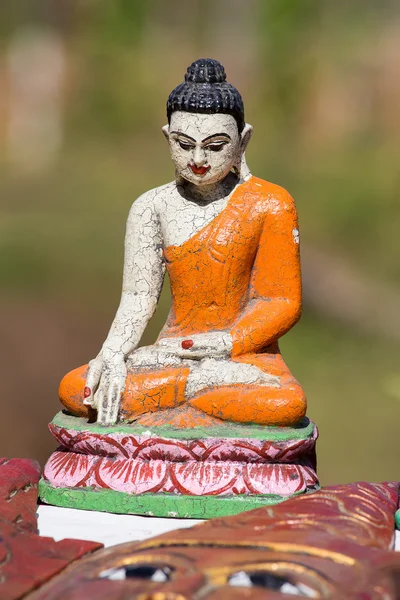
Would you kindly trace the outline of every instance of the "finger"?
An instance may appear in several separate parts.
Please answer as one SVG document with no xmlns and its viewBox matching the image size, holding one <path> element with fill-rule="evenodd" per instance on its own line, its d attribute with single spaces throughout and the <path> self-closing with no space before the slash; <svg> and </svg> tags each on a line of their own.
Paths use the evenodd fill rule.
<svg viewBox="0 0 400 600">
<path fill-rule="evenodd" d="M 93 395 L 92 388 L 85 386 L 84 389 L 84 393 L 83 391 L 84 396 L 83 403 L 85 406 L 89 406 L 94 407 L 94 399 Z"/>
<path fill-rule="evenodd" d="M 163 338 L 157 342 L 156 346 L 157 345 L 167 349 L 172 349 L 174 350 L 178 348 L 181 348 L 181 345 L 182 341 L 186 338 L 180 337 L 178 338 Z"/>
<path fill-rule="evenodd" d="M 114 390 L 114 386 L 112 381 L 108 387 L 108 390 L 106 398 L 106 405 L 104 413 L 104 421 L 103 419 L 104 424 L 108 425 L 112 424 L 111 421 L 111 415 L 113 411 L 113 405 L 115 393 Z"/>
<path fill-rule="evenodd" d="M 163 346 L 170 346 L 177 343 L 175 338 L 162 338 L 156 342 L 156 345 Z"/>
<path fill-rule="evenodd" d="M 114 413 L 111 415 L 114 423 L 118 422 L 119 410 L 120 406 L 123 392 L 124 392 L 126 384 L 127 372 L 126 374 L 126 371 L 120 375 L 120 377 L 119 382 L 116 382 L 116 390 L 115 394 L 116 400 Z"/>
<path fill-rule="evenodd" d="M 97 418 L 97 422 L 101 424 L 105 424 L 104 420 L 105 416 L 107 397 L 108 389 L 108 383 L 106 378 L 102 377 L 98 388 L 94 396 L 94 401 L 98 411 Z"/>
<path fill-rule="evenodd" d="M 117 422 L 118 418 L 121 399 L 122 388 L 120 382 L 115 382 L 112 387 L 113 387 L 112 392 L 112 399 L 109 411 L 109 418 L 110 424 L 114 424 Z"/>
<path fill-rule="evenodd" d="M 203 358 L 206 354 L 204 351 L 200 350 L 194 350 L 192 349 L 188 350 L 180 349 L 174 354 L 178 357 L 182 359 L 192 359 L 194 360 Z"/>
<path fill-rule="evenodd" d="M 83 403 L 86 405 L 95 406 L 94 395 L 99 384 L 102 372 L 102 363 L 97 361 L 90 364 L 89 362 L 89 367 L 86 379 L 86 384 L 84 390 L 84 399 Z"/>
<path fill-rule="evenodd" d="M 118 415 L 120 394 L 120 387 L 117 381 L 113 380 L 108 387 L 108 390 L 106 399 L 106 403 L 103 420 L 103 424 L 108 425 L 112 425 L 116 423 Z"/>
</svg>

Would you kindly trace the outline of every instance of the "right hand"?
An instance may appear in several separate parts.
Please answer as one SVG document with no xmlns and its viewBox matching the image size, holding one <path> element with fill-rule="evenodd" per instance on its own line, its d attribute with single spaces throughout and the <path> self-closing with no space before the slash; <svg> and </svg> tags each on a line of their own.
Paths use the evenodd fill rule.
<svg viewBox="0 0 400 600">
<path fill-rule="evenodd" d="M 193 359 L 200 360 L 206 358 L 228 357 L 232 349 L 232 337 L 230 333 L 226 331 L 212 331 L 204 333 L 193 334 L 182 337 L 161 338 L 154 344 L 166 352 L 170 352 L 174 355 L 183 359 Z M 191 344 L 187 349 L 181 344 L 185 341 L 189 341 Z"/>
<path fill-rule="evenodd" d="M 89 367 L 86 382 L 84 404 L 97 409 L 97 422 L 103 425 L 114 425 L 117 421 L 121 395 L 125 387 L 127 372 L 124 356 L 119 354 L 111 359 L 106 360 L 100 355 L 88 363 Z"/>
</svg>

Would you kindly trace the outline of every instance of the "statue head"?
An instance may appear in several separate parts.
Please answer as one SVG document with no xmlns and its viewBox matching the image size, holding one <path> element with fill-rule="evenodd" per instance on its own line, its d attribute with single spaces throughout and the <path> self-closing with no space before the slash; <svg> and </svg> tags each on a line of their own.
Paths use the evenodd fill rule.
<svg viewBox="0 0 400 600">
<path fill-rule="evenodd" d="M 182 178 L 198 186 L 212 184 L 222 180 L 233 170 L 238 176 L 245 179 L 249 174 L 244 158 L 244 153 L 252 132 L 251 126 L 245 123 L 243 101 L 237 89 L 227 82 L 224 68 L 218 61 L 211 59 L 200 59 L 189 65 L 184 81 L 171 92 L 167 102 L 168 124 L 162 129 L 169 142 L 172 159 L 175 165 L 177 177 Z"/>
</svg>

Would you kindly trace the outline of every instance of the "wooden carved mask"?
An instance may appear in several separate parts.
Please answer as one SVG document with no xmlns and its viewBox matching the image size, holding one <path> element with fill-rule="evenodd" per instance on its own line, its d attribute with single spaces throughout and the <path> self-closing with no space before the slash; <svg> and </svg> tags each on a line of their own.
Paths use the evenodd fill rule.
<svg viewBox="0 0 400 600">
<path fill-rule="evenodd" d="M 400 571 L 400 557 L 391 551 L 394 534 L 394 514 L 396 510 L 399 484 L 370 484 L 362 483 L 327 488 L 315 493 L 296 498 L 275 506 L 261 508 L 232 517 L 212 520 L 191 528 L 168 533 L 140 543 L 128 543 L 97 552 L 73 565 L 31 598 L 37 600 L 82 600 L 86 598 L 106 599 L 167 600 L 203 599 L 214 600 L 258 599 L 299 597 L 314 598 L 395 599 Z"/>
</svg>

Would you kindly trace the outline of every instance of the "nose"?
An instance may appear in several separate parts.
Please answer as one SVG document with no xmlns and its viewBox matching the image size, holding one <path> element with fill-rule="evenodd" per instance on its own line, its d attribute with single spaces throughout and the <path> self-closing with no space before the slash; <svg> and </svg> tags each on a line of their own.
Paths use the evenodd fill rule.
<svg viewBox="0 0 400 600">
<path fill-rule="evenodd" d="M 198 167 L 200 167 L 204 165 L 206 161 L 206 157 L 205 152 L 203 148 L 197 145 L 196 145 L 193 156 L 193 160 L 194 164 Z"/>
</svg>

